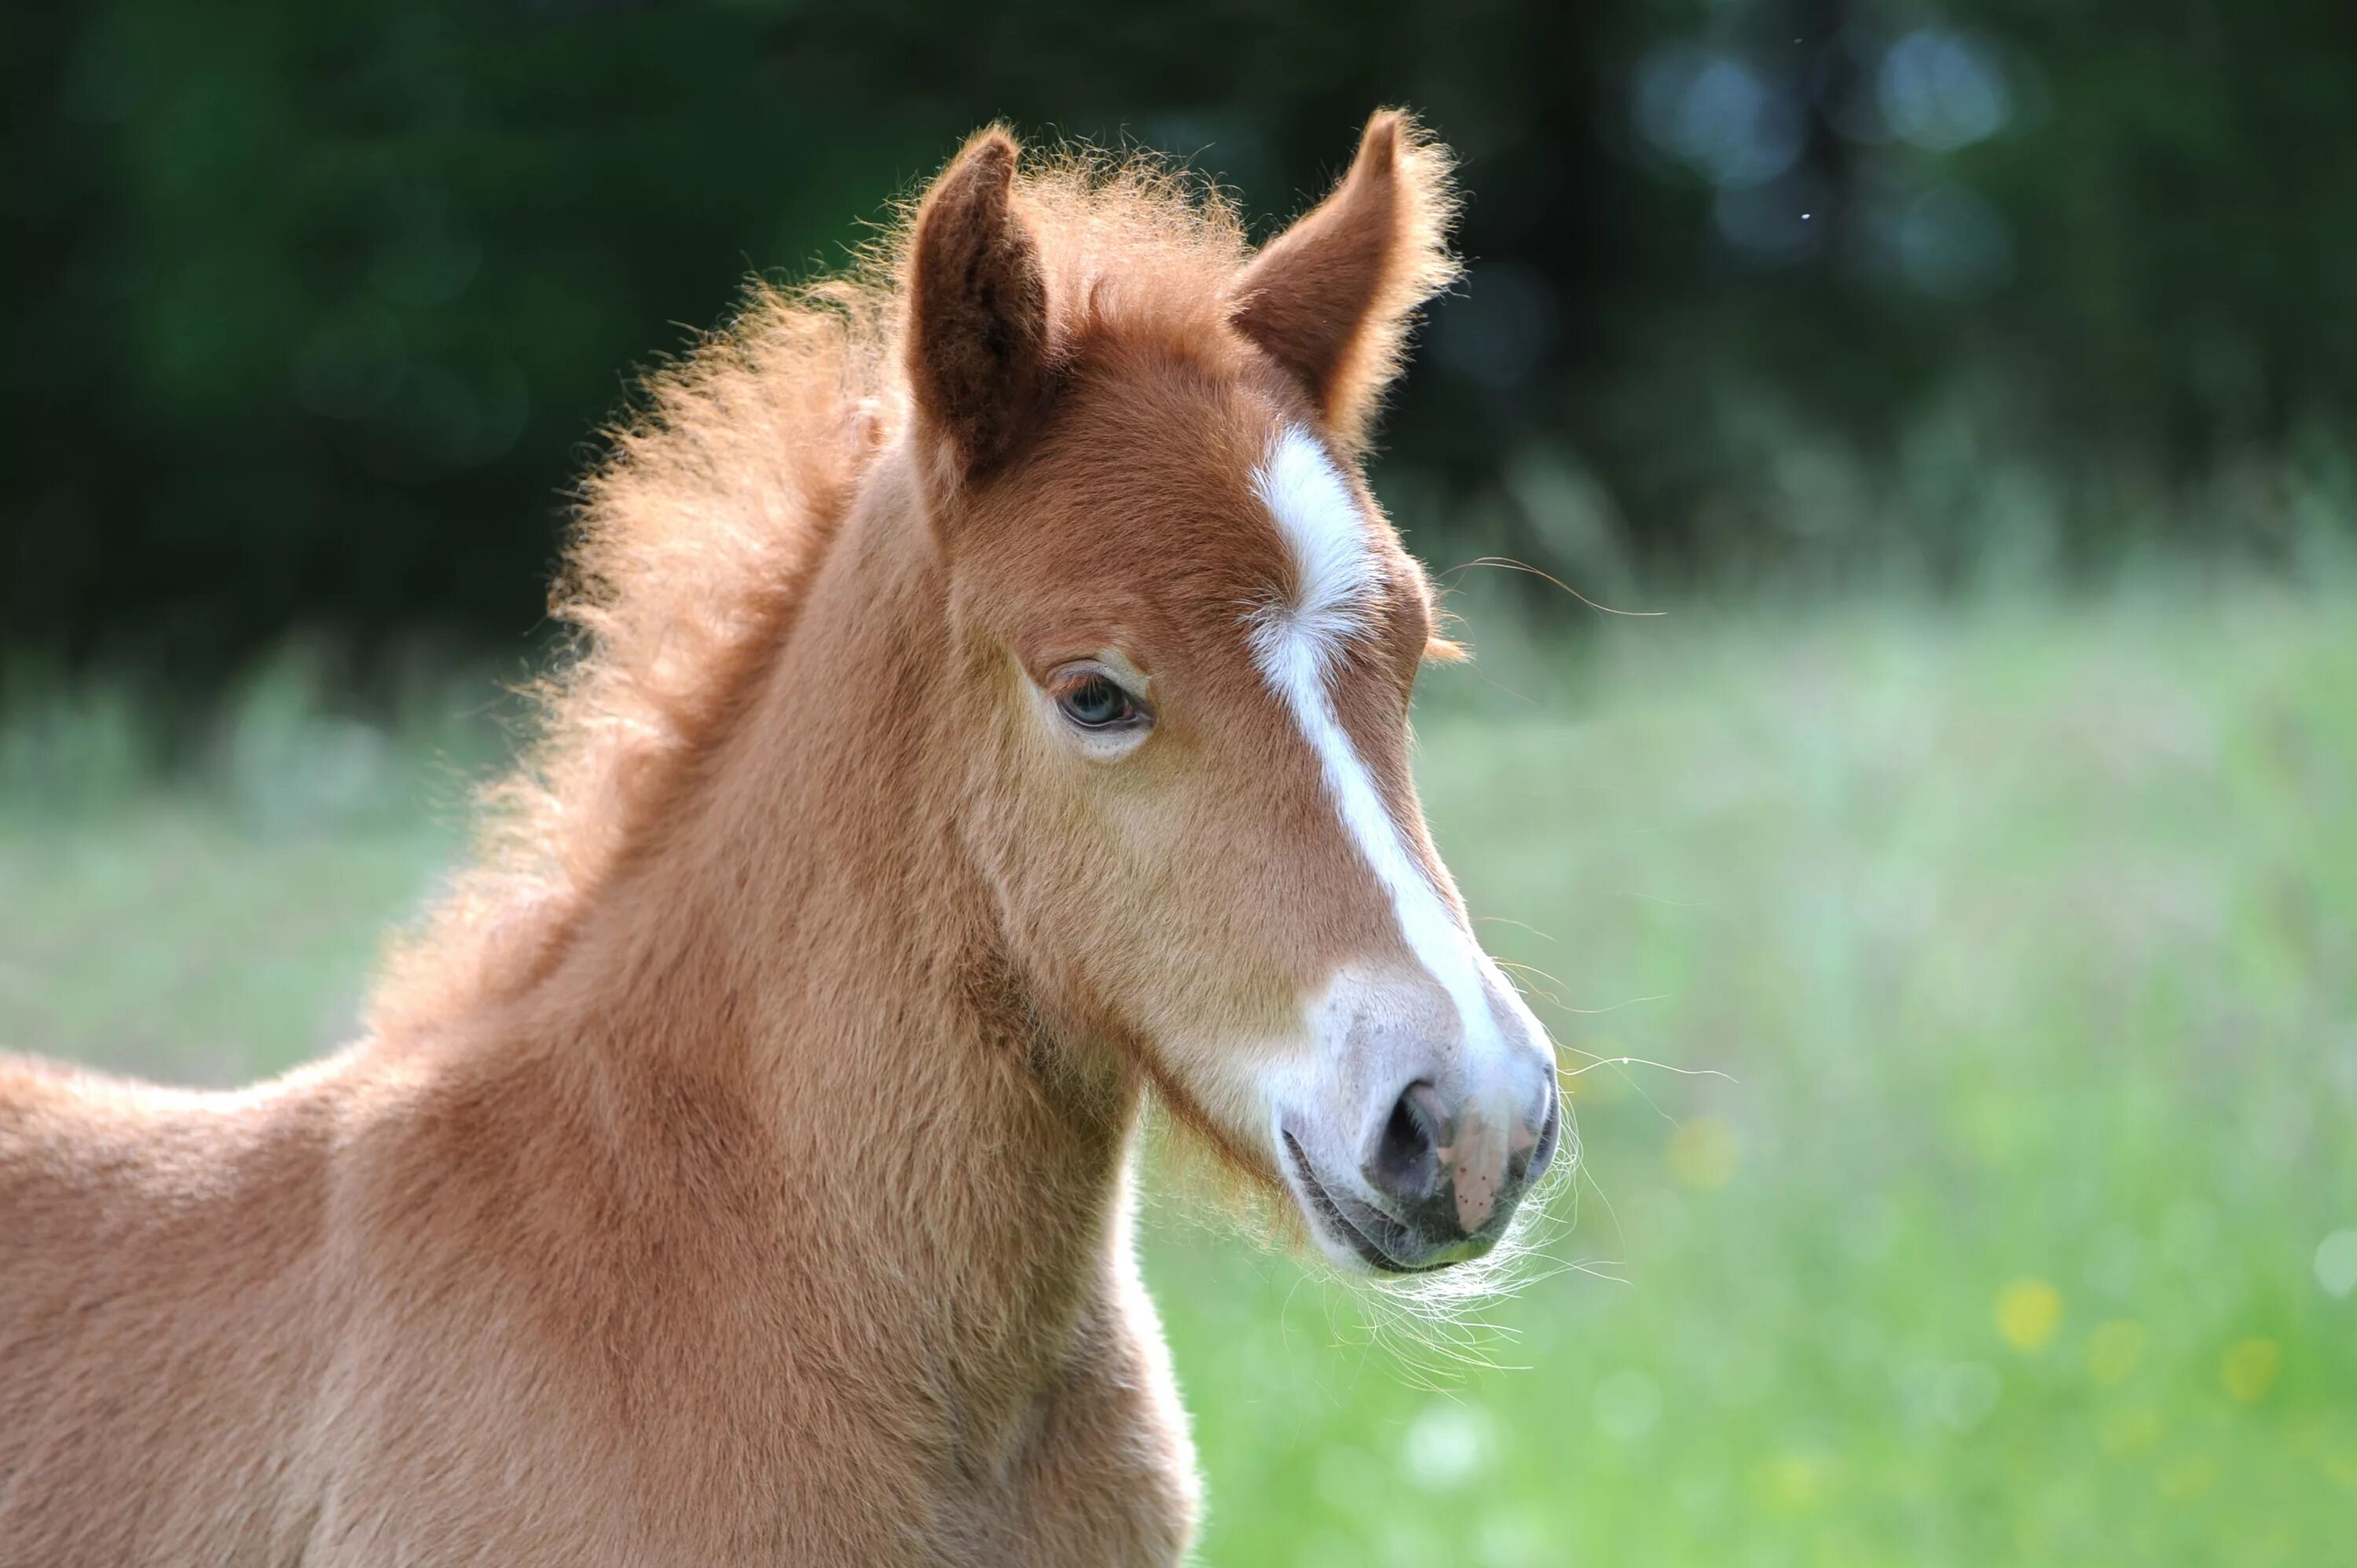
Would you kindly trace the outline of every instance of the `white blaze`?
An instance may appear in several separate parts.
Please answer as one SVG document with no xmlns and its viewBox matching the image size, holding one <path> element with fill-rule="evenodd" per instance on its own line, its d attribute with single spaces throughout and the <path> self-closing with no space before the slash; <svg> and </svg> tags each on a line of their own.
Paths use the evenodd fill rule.
<svg viewBox="0 0 2357 1568">
<path fill-rule="evenodd" d="M 1254 476 L 1254 491 L 1271 512 L 1292 555 L 1300 585 L 1297 601 L 1262 606 L 1248 618 L 1251 646 L 1262 672 L 1287 706 L 1315 755 L 1346 832 L 1391 898 L 1401 935 L 1419 963 L 1444 987 L 1456 1007 L 1469 1051 L 1478 1055 L 1501 1045 L 1483 977 L 1488 961 L 1432 882 L 1411 849 L 1338 716 L 1326 678 L 1340 646 L 1365 631 L 1377 576 L 1367 520 L 1356 499 L 1320 446 L 1299 427 L 1287 427 Z"/>
</svg>

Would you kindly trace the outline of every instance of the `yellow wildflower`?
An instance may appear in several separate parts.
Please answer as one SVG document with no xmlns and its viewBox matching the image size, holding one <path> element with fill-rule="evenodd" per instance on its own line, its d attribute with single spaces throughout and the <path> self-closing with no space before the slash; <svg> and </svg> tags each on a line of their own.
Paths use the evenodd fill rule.
<svg viewBox="0 0 2357 1568">
<path fill-rule="evenodd" d="M 2282 1348 L 2276 1340 L 2253 1337 L 2235 1342 L 2221 1359 L 2220 1380 L 2229 1397 L 2241 1403 L 2254 1403 L 2265 1397 L 2276 1381 L 2281 1367 Z"/>
<path fill-rule="evenodd" d="M 2024 1353 L 2038 1351 L 2052 1339 L 2063 1316 L 2063 1300 L 2058 1289 L 2044 1279 L 2022 1278 L 2008 1283 L 1998 1292 L 1994 1307 L 1995 1321 L 2000 1334 L 2012 1348 Z"/>
</svg>

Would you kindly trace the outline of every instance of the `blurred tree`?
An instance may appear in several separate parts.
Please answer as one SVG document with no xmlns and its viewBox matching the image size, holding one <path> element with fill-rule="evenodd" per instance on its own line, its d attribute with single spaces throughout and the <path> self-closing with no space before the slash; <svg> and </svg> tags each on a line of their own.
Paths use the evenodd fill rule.
<svg viewBox="0 0 2357 1568">
<path fill-rule="evenodd" d="M 1464 156 L 1468 284 L 1441 306 L 1388 430 L 1420 542 L 1446 558 L 1455 502 L 1473 497 L 1484 538 L 1542 555 L 1758 558 L 1795 543 L 1762 522 L 1763 493 L 1803 521 L 1841 488 L 1792 456 L 1830 441 L 1862 462 L 1905 446 L 1911 419 L 1961 385 L 2001 438 L 2184 471 L 2345 413 L 2357 378 L 2357 11 L 2321 0 L 2244 7 L 1970 0 L 1937 12 L 1897 0 L 1655 0 L 1644 5 L 1243 4 L 1098 7 L 1051 0 L 997 14 L 907 0 L 825 8 L 777 0 L 638 6 L 586 0 L 364 0 L 337 7 L 93 0 L 6 12 L 5 408 L 13 458 L 0 473 L 0 639 L 81 660 L 126 654 L 199 673 L 308 623 L 369 641 L 425 627 L 508 637 L 534 624 L 568 479 L 638 364 L 719 318 L 748 270 L 817 271 L 981 121 L 1168 149 L 1239 189 L 1271 225 L 1322 190 L 1371 105 L 1413 103 Z"/>
</svg>

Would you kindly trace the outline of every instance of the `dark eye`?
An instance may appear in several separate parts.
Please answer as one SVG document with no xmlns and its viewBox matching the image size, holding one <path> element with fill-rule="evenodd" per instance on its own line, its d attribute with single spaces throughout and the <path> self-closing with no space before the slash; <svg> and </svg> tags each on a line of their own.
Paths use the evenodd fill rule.
<svg viewBox="0 0 2357 1568">
<path fill-rule="evenodd" d="M 1088 674 L 1061 690 L 1056 698 L 1062 713 L 1076 725 L 1092 730 L 1122 727 L 1135 724 L 1145 716 L 1135 703 L 1121 686 L 1103 675 Z"/>
</svg>

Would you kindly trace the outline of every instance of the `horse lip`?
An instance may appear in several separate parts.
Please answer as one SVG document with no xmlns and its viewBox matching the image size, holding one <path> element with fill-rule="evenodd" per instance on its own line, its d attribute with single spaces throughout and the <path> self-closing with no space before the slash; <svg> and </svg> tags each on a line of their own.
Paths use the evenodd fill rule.
<svg viewBox="0 0 2357 1568">
<path fill-rule="evenodd" d="M 1452 1256 L 1424 1262 L 1407 1262 L 1396 1257 L 1351 1217 L 1336 1197 L 1318 1179 L 1304 1149 L 1289 1130 L 1279 1129 L 1297 1182 L 1312 1213 L 1371 1267 L 1387 1273 L 1421 1273 L 1447 1267 L 1460 1259 Z"/>
</svg>

